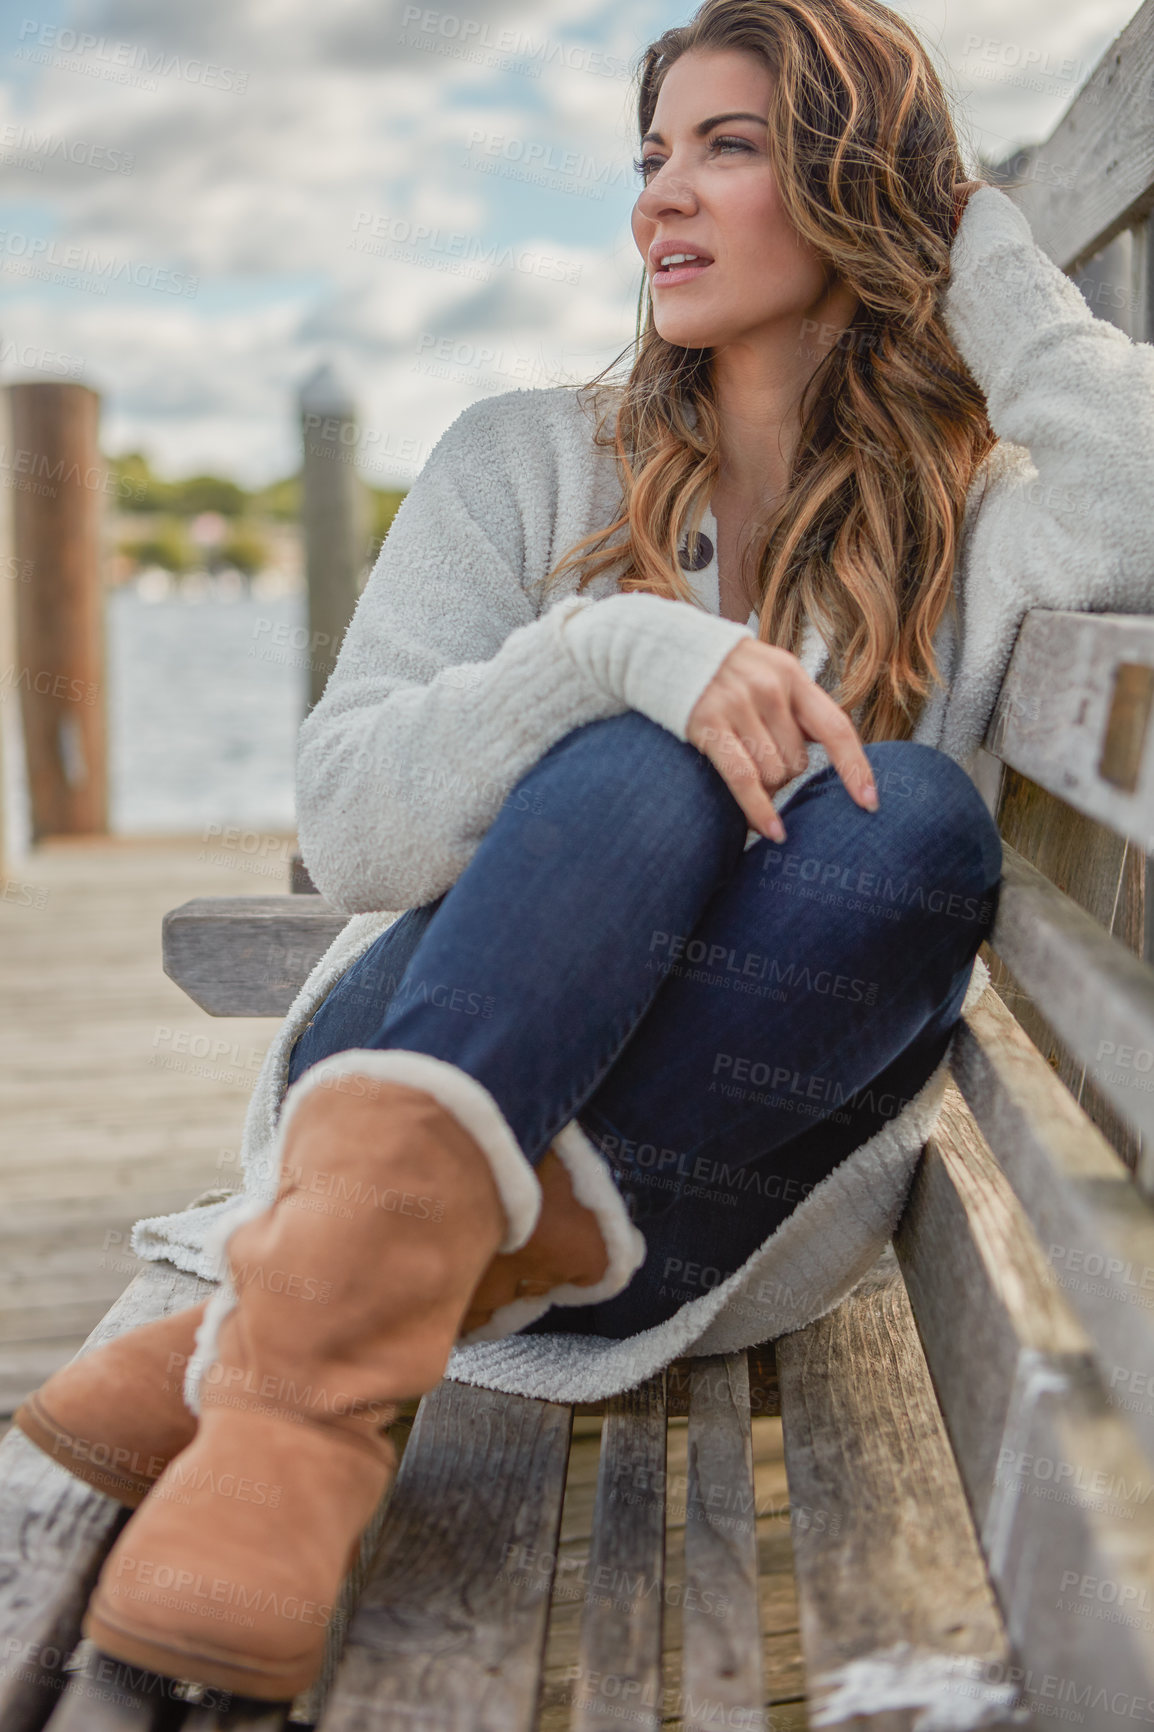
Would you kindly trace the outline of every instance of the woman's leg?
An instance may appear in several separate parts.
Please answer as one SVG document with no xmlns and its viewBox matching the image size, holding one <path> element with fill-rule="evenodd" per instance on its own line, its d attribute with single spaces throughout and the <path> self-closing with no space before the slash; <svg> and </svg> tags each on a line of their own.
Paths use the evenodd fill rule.
<svg viewBox="0 0 1154 1732">
<path fill-rule="evenodd" d="M 648 944 L 655 928 L 689 930 L 740 860 L 746 820 L 717 771 L 700 753 L 634 711 L 568 733 L 534 766 L 505 802 L 458 881 L 437 902 L 403 917 L 337 983 L 298 1042 L 290 1061 L 289 1081 L 328 1054 L 357 1046 L 414 1050 L 455 1063 L 490 1090 L 533 1164 L 609 1068 L 655 995 L 665 971 Z"/>
<path fill-rule="evenodd" d="M 713 1192 L 706 1175 L 760 1163 L 712 1204 L 739 1264 L 740 1223 L 765 1238 L 815 1181 L 902 1107 L 940 1061 L 957 1016 L 976 949 L 991 924 L 1001 858 L 997 831 L 969 777 L 944 754 L 906 741 L 868 747 L 882 802 L 874 815 L 855 807 L 831 769 L 811 779 L 782 811 L 789 837 L 781 847 L 763 840 L 744 852 L 745 820 L 709 761 L 633 712 L 566 735 L 518 786 L 457 883 L 392 950 L 392 928 L 335 988 L 293 1056 L 301 1067 L 348 1045 L 403 1047 L 451 1060 L 482 1081 L 498 1101 L 529 1159 L 537 1161 L 559 1128 L 575 1115 L 602 1147 L 647 1239 L 690 1185 Z M 777 1179 L 764 1167 L 778 1150 Z"/>
<path fill-rule="evenodd" d="M 551 1139 L 577 1113 L 612 1147 L 626 1182 L 635 1132 L 754 1169 L 797 1153 L 792 1094 L 824 1110 L 895 1065 L 938 1019 L 934 1040 L 946 1034 L 997 884 L 997 837 L 971 783 L 942 755 L 905 744 L 869 748 L 882 799 L 879 813 L 863 814 L 829 775 L 816 777 L 786 809 L 788 844 L 743 851 L 745 819 L 708 760 L 632 714 L 569 736 L 529 774 L 538 813 L 507 804 L 461 877 L 424 924 L 383 1018 L 352 1061 L 376 1076 L 372 1093 L 325 1091 L 340 1064 L 303 1081 L 283 1119 L 282 1175 L 276 1201 L 234 1227 L 226 1244 L 232 1288 L 217 1291 L 197 1392 L 201 1422 L 191 1445 L 172 1460 L 106 1559 L 82 1632 L 116 1659 L 266 1698 L 287 1699 L 312 1682 L 323 1656 L 323 1627 L 302 1632 L 287 1603 L 329 1606 L 393 1467 L 385 1431 L 393 1400 L 433 1387 L 506 1241 L 511 1214 L 500 1182 L 524 1171 L 508 1132 L 545 1180 Z M 206 1625 L 196 1599 L 175 1601 L 157 1585 L 203 1565 L 262 1611 L 241 1625 Z M 482 1136 L 419 1081 L 446 1060 Z M 670 1294 L 639 1286 L 637 1307 L 600 1323 L 603 1334 L 632 1333 Z M 275 1503 L 230 1505 L 225 1488 L 259 1468 L 278 1489 Z M 703 982 L 673 975 L 678 937 L 702 945 L 711 973 Z M 737 999 L 724 975 L 774 981 L 774 997 Z M 425 1189 L 434 1208 L 403 1216 L 385 1200 Z M 820 883 L 825 901 L 793 892 Z M 506 1116 L 496 1120 L 478 1081 Z"/>
</svg>

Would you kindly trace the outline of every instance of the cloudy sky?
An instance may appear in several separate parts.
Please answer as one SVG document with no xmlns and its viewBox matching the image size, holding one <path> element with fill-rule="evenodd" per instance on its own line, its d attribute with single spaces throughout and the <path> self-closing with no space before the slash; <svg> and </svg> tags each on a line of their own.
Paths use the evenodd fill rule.
<svg viewBox="0 0 1154 1732">
<path fill-rule="evenodd" d="M 445 426 L 471 401 L 506 389 L 585 379 L 631 340 L 641 268 L 628 225 L 636 190 L 630 80 L 639 53 L 654 35 L 691 15 L 693 0 L 462 0 L 458 12 L 383 0 L 0 0 L 0 380 L 73 376 L 102 392 L 104 443 L 109 452 L 141 448 L 170 477 L 209 468 L 255 485 L 296 467 L 295 401 L 302 379 L 331 361 L 354 392 L 361 412 L 361 469 L 377 484 L 408 484 Z M 936 54 L 973 164 L 979 151 L 993 161 L 1050 131 L 1111 39 L 1137 8 L 1132 0 L 898 0 Z"/>
</svg>

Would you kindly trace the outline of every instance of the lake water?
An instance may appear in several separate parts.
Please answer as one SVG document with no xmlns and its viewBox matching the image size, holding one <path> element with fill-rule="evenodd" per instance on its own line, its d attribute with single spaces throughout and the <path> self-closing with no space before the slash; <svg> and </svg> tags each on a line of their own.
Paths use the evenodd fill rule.
<svg viewBox="0 0 1154 1732">
<path fill-rule="evenodd" d="M 296 737 L 306 704 L 306 651 L 292 648 L 292 633 L 302 642 L 306 603 L 304 593 L 147 600 L 126 586 L 109 593 L 106 611 L 106 640 L 110 783 L 109 822 L 113 833 L 203 833 L 208 823 L 239 824 L 255 829 L 294 829 L 294 768 Z M 26 796 L 18 751 L 9 743 L 7 789 L 9 832 L 16 854 L 27 847 Z"/>
</svg>

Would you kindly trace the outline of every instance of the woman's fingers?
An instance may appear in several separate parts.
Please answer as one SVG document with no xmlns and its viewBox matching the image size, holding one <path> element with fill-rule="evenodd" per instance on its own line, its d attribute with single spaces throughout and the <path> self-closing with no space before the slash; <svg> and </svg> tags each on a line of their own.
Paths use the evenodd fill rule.
<svg viewBox="0 0 1154 1732">
<path fill-rule="evenodd" d="M 785 841 L 785 830 L 763 781 L 760 767 L 738 733 L 721 729 L 708 729 L 708 736 L 699 747 L 714 765 L 730 790 L 752 828 L 778 842 Z"/>
<path fill-rule="evenodd" d="M 743 727 L 741 731 L 742 739 L 763 771 L 763 779 L 771 793 L 804 771 L 808 765 L 808 754 L 805 737 L 794 715 L 787 692 L 777 683 L 767 691 L 753 694 L 750 735 Z"/>
<path fill-rule="evenodd" d="M 807 734 L 824 746 L 831 762 L 855 802 L 865 810 L 877 810 L 878 800 L 872 769 L 857 731 L 850 719 L 821 687 L 805 676 L 798 684 L 795 696 L 794 713 Z"/>
<path fill-rule="evenodd" d="M 876 810 L 878 802 L 872 771 L 856 728 L 830 695 L 814 682 L 793 654 L 748 638 L 733 647 L 690 714 L 687 738 L 715 764 L 755 828 L 776 838 L 784 834 L 770 796 L 807 768 L 806 739 L 820 742 L 854 801 L 865 810 Z"/>
</svg>

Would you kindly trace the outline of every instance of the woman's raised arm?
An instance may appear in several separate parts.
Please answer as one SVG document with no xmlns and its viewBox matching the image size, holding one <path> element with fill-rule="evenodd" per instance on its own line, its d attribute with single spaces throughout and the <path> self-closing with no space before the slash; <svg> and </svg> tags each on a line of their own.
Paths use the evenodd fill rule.
<svg viewBox="0 0 1154 1732">
<path fill-rule="evenodd" d="M 1154 487 L 1154 349 L 1095 315 L 1076 286 L 1036 244 L 1024 215 L 1000 188 L 982 185 L 970 194 L 954 239 L 942 309 L 947 328 L 985 395 L 990 421 L 1000 439 L 1027 449 L 1030 460 L 993 461 L 989 489 L 974 526 L 974 564 L 999 569 L 1003 581 L 1031 605 L 1088 610 L 1146 610 L 1154 593 L 1154 546 L 1145 509 Z"/>
</svg>

